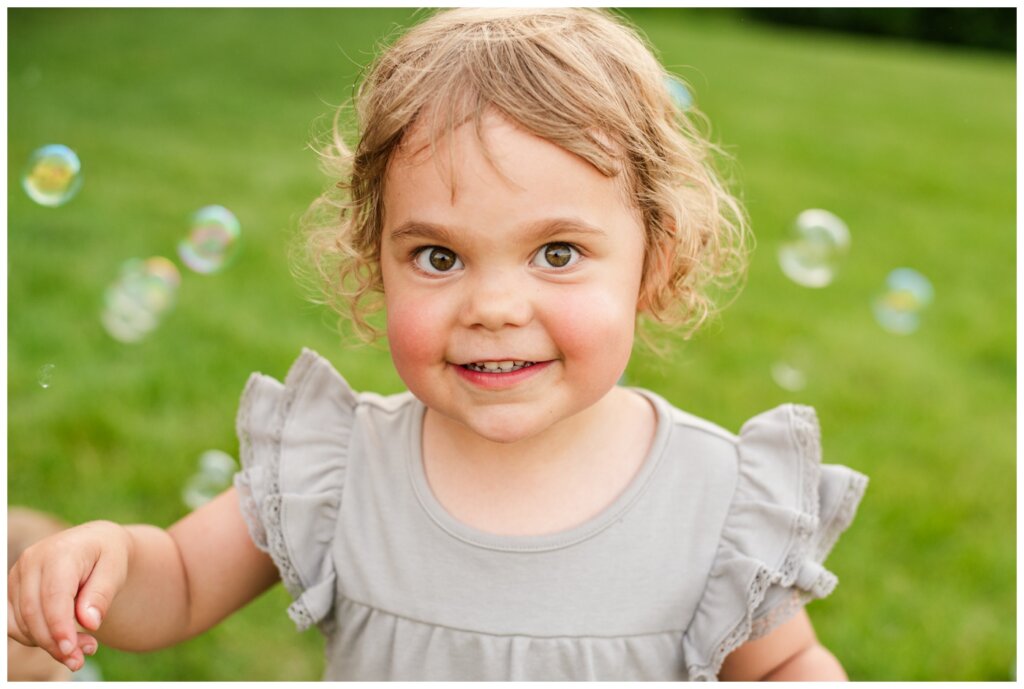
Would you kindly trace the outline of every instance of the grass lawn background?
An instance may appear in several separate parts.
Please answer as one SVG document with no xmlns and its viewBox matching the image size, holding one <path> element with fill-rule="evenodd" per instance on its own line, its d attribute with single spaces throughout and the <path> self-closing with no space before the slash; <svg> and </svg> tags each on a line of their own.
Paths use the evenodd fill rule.
<svg viewBox="0 0 1024 689">
<path fill-rule="evenodd" d="M 1005 680 L 1014 672 L 1016 643 L 1015 424 L 1015 63 L 1010 56 L 755 25 L 724 11 L 636 10 L 629 13 L 660 51 L 663 62 L 691 83 L 716 139 L 737 157 L 736 177 L 758 239 L 746 288 L 720 318 L 664 360 L 642 354 L 633 359 L 628 379 L 736 432 L 748 417 L 788 400 L 812 404 L 820 415 L 826 461 L 849 464 L 872 477 L 857 519 L 828 561 L 841 580 L 835 595 L 808 608 L 820 636 L 857 680 Z M 412 10 L 156 10 L 8 10 L 8 503 L 47 509 L 74 523 L 98 518 L 169 525 L 187 512 L 178 494 L 203 450 L 217 447 L 237 457 L 234 417 L 244 380 L 255 369 L 281 378 L 304 345 L 330 359 L 356 388 L 388 393 L 403 389 L 384 348 L 341 346 L 331 313 L 309 303 L 289 272 L 286 251 L 299 215 L 326 184 L 306 144 L 350 90 L 378 40 L 415 17 Z M 318 633 L 297 634 L 286 616 L 287 594 L 278 587 L 221 625 L 176 648 L 140 656 L 102 648 L 94 663 L 109 680 L 316 680 L 323 669 Z M 172 257 L 184 273 L 177 305 L 154 334 L 135 346 L 117 343 L 99 325 L 102 294 L 127 258 Z M 848 222 L 854 243 L 837 281 L 823 291 L 800 288 L 781 275 L 773 254 L 793 217 L 806 208 L 827 208 Z M 182 267 L 174 251 L 193 210 L 215 202 L 231 209 L 242 222 L 243 246 L 237 261 L 220 275 L 200 276 Z M 937 296 L 919 332 L 901 338 L 878 328 L 869 305 L 891 268 L 911 266 L 932 279 Z M 49 142 L 69 145 L 82 159 L 85 181 L 77 197 L 61 208 L 38 207 L 20 189 L 20 175 L 31 151 Z M 794 341 L 809 350 L 807 389 L 791 394 L 773 384 L 768 369 Z M 51 386 L 38 385 L 38 370 L 54 364 Z"/>
</svg>

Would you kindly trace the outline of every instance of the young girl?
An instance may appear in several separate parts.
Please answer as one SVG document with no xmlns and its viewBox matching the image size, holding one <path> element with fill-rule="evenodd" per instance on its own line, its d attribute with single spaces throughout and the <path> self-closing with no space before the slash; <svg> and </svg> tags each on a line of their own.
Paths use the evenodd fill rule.
<svg viewBox="0 0 1024 689">
<path fill-rule="evenodd" d="M 245 387 L 237 420 L 243 467 L 230 490 L 168 529 L 91 521 L 29 548 L 9 577 L 9 636 L 39 646 L 75 670 L 100 642 L 138 652 L 165 647 L 203 632 L 281 579 L 295 600 L 288 612 L 301 630 L 316 624 L 326 637 L 326 679 L 490 680 L 505 679 L 843 679 L 843 668 L 817 641 L 802 604 L 830 593 L 837 579 L 820 565 L 855 512 L 867 479 L 846 467 L 821 465 L 817 423 L 812 409 L 788 404 L 751 419 L 737 436 L 674 407 L 653 392 L 616 386 L 633 348 L 637 316 L 696 325 L 708 311 L 707 285 L 735 267 L 745 231 L 742 213 L 711 170 L 707 145 L 670 99 L 663 70 L 631 28 L 598 10 L 461 10 L 438 13 L 405 35 L 379 58 L 358 93 L 361 140 L 351 156 L 337 137 L 335 151 L 346 168 L 345 197 L 319 250 L 320 265 L 361 329 L 369 330 L 365 297 L 383 295 L 390 354 L 409 392 L 388 397 L 353 391 L 325 359 L 306 349 L 281 383 L 256 373 Z"/>
</svg>

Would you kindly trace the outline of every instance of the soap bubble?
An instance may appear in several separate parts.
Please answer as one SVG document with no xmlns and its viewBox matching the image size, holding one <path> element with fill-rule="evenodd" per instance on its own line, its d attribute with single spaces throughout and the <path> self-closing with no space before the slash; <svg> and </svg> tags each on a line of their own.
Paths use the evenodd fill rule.
<svg viewBox="0 0 1024 689">
<path fill-rule="evenodd" d="M 72 681 L 79 682 L 98 682 L 103 681 L 102 672 L 93 658 L 85 658 L 82 667 L 72 674 Z"/>
<path fill-rule="evenodd" d="M 233 457 L 219 450 L 207 450 L 199 458 L 199 471 L 190 477 L 182 491 L 182 499 L 189 508 L 195 509 L 210 501 L 230 486 L 233 476 L 237 470 L 237 465 Z"/>
<path fill-rule="evenodd" d="M 791 229 L 790 238 L 778 249 L 778 262 L 784 274 L 799 285 L 814 288 L 825 287 L 833 281 L 840 261 L 847 252 L 850 244 L 850 234 L 847 226 L 841 219 L 828 211 L 819 209 L 808 209 L 799 214 Z"/>
<path fill-rule="evenodd" d="M 179 242 L 178 253 L 184 263 L 195 272 L 206 274 L 217 272 L 226 266 L 236 254 L 239 245 L 240 225 L 233 213 L 222 206 L 212 205 L 202 208 L 194 214 L 191 223 L 191 230 L 188 237 Z"/>
<path fill-rule="evenodd" d="M 792 392 L 802 391 L 808 384 L 814 358 L 813 351 L 805 340 L 796 339 L 786 343 L 777 359 L 771 366 L 771 377 L 780 388 Z"/>
<path fill-rule="evenodd" d="M 908 334 L 917 330 L 920 324 L 921 312 L 932 302 L 934 293 L 931 283 L 924 275 L 910 268 L 898 268 L 890 272 L 886 280 L 885 290 L 873 301 L 873 309 L 876 320 L 883 329 L 895 334 Z"/>
<path fill-rule="evenodd" d="M 807 381 L 805 372 L 790 362 L 781 360 L 772 364 L 771 369 L 771 374 L 773 379 L 778 386 L 788 391 L 794 392 L 799 391 L 805 388 Z"/>
<path fill-rule="evenodd" d="M 165 257 L 156 256 L 145 260 L 131 259 L 122 265 L 120 278 L 106 290 L 101 321 L 110 335 L 121 342 L 132 343 L 140 340 L 157 327 L 161 318 L 173 305 L 181 279 L 177 267 Z"/>
<path fill-rule="evenodd" d="M 37 378 L 38 383 L 43 389 L 50 387 L 55 369 L 56 368 L 55 364 L 47 363 L 40 367 Z"/>
<path fill-rule="evenodd" d="M 670 75 L 665 77 L 665 85 L 672 99 L 680 109 L 685 110 L 693 106 L 693 98 L 691 92 L 682 80 L 674 76 Z"/>
<path fill-rule="evenodd" d="M 22 178 L 22 185 L 28 195 L 36 202 L 44 206 L 55 207 L 67 203 L 77 192 L 82 184 L 81 164 L 76 153 L 66 146 L 57 144 L 40 147 L 31 155 Z"/>
</svg>

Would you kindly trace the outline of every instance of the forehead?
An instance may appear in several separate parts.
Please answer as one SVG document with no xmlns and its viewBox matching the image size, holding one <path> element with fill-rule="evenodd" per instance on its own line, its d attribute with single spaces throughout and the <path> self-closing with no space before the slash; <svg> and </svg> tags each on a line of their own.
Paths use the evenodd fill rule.
<svg viewBox="0 0 1024 689">
<path fill-rule="evenodd" d="M 434 146 L 421 139 L 417 147 L 394 161 L 384 193 L 383 243 L 385 247 L 436 244 L 479 255 L 497 256 L 504 251 L 534 250 L 555 235 L 583 242 L 593 251 L 629 257 L 643 254 L 645 241 L 639 213 L 618 194 L 619 179 L 606 176 L 579 157 L 500 118 L 485 122 L 480 142 L 472 125 L 463 126 Z"/>
<path fill-rule="evenodd" d="M 442 186 L 450 204 L 454 205 L 461 194 L 484 185 L 490 192 L 503 191 L 514 196 L 542 198 L 561 195 L 566 203 L 594 200 L 592 191 L 600 190 L 602 205 L 622 205 L 635 212 L 635 205 L 625 173 L 605 174 L 583 157 L 528 131 L 520 124 L 493 110 L 488 110 L 475 117 L 468 117 L 459 122 L 438 124 L 423 116 L 416 120 L 396 149 L 388 167 L 384 188 L 385 206 L 398 195 L 405 196 L 409 185 L 415 185 L 421 193 L 431 189 L 439 198 Z"/>
</svg>

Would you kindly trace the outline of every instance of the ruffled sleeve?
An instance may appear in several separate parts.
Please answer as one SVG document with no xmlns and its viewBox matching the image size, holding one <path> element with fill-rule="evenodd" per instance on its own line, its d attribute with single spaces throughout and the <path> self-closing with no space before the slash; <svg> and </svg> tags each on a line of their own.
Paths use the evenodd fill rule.
<svg viewBox="0 0 1024 689">
<path fill-rule="evenodd" d="M 234 477 L 242 511 L 254 543 L 272 557 L 293 600 L 287 611 L 300 631 L 324 620 L 334 605 L 336 574 L 331 552 L 340 506 L 350 439 L 355 416 L 357 397 L 328 361 L 306 348 L 288 372 L 283 385 L 273 378 L 257 373 L 250 377 L 241 398 L 237 421 L 242 470 Z"/>
<path fill-rule="evenodd" d="M 829 595 L 838 581 L 822 564 L 840 535 L 850 525 L 867 484 L 867 476 L 840 465 L 821 465 L 820 431 L 814 410 L 806 406 L 784 405 L 750 419 L 741 429 L 737 446 L 738 456 L 737 482 L 703 597 L 684 636 L 684 652 L 690 680 L 715 680 L 726 656 L 746 641 L 767 634 L 811 600 Z"/>
</svg>

